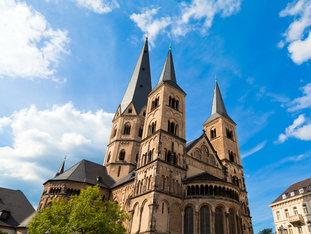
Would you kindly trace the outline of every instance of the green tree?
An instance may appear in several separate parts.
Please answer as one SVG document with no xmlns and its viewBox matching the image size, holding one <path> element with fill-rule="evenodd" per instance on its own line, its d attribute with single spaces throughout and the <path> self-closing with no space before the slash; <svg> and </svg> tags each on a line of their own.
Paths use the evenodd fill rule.
<svg viewBox="0 0 311 234">
<path fill-rule="evenodd" d="M 51 205 L 50 205 L 35 216 L 29 224 L 28 234 L 41 234 L 49 230 L 53 234 L 67 234 L 75 232 L 79 234 L 107 233 L 108 234 L 120 234 L 127 233 L 126 229 L 123 225 L 123 223 L 131 218 L 124 210 L 120 210 L 120 207 L 114 202 L 108 201 L 104 202 L 99 192 L 99 186 L 90 187 L 85 190 L 82 190 L 79 196 L 77 195 L 71 197 L 70 201 L 66 203 L 63 199 L 59 201 L 53 198 Z"/>
<path fill-rule="evenodd" d="M 0 234 L 8 234 L 8 233 L 2 230 L 0 230 Z"/>
<path fill-rule="evenodd" d="M 267 228 L 269 229 L 264 229 L 257 234 L 273 234 L 273 229 L 271 228 Z"/>
</svg>

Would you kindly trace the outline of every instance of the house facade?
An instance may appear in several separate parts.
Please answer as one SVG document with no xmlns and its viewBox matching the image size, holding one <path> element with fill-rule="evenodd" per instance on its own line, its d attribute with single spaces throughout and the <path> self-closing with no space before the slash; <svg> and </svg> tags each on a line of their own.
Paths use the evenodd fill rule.
<svg viewBox="0 0 311 234">
<path fill-rule="evenodd" d="M 272 210 L 276 229 L 279 234 L 307 234 L 311 233 L 311 178 L 293 184 L 282 193 L 270 206 Z"/>
</svg>

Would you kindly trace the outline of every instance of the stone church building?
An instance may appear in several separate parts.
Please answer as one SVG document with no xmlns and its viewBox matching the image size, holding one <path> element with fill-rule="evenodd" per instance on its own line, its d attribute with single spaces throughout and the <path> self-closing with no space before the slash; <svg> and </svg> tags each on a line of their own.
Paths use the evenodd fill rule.
<svg viewBox="0 0 311 234">
<path fill-rule="evenodd" d="M 70 195 L 79 194 L 80 190 L 88 186 L 98 184 L 105 199 L 116 201 L 121 207 L 131 214 L 132 218 L 126 225 L 130 233 L 175 234 L 253 234 L 252 224 L 240 155 L 235 123 L 227 114 L 217 81 L 216 80 L 211 114 L 203 124 L 203 134 L 191 142 L 186 142 L 185 119 L 186 114 L 185 99 L 186 94 L 178 84 L 175 74 L 171 48 L 168 52 L 164 66 L 157 84 L 152 90 L 149 60 L 148 39 L 146 39 L 126 91 L 113 119 L 111 133 L 103 165 L 83 160 L 64 172 L 64 162 L 55 177 L 44 183 L 44 190 L 39 204 L 38 209 L 46 207 L 53 197 L 59 198 L 64 197 L 69 199 Z"/>
</svg>

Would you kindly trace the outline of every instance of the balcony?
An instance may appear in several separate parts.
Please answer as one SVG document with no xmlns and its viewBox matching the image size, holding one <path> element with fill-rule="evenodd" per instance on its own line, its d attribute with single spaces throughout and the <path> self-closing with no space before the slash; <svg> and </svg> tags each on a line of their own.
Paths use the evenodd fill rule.
<svg viewBox="0 0 311 234">
<path fill-rule="evenodd" d="M 301 214 L 295 214 L 297 215 L 290 216 L 288 219 L 289 222 L 293 224 L 296 224 L 303 223 L 303 218 Z"/>
</svg>

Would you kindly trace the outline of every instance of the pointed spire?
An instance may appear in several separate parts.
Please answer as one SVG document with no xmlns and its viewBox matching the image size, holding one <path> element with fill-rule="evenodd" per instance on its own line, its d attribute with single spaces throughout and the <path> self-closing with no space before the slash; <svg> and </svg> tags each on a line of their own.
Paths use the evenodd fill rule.
<svg viewBox="0 0 311 234">
<path fill-rule="evenodd" d="M 234 122 L 228 115 L 222 98 L 219 87 L 217 82 L 217 78 L 215 76 L 215 84 L 213 100 L 211 115 L 210 116 L 205 122 L 206 123 L 217 118 L 217 117 L 222 116 L 226 118 L 234 123 Z"/>
<path fill-rule="evenodd" d="M 59 169 L 55 176 L 55 177 L 63 173 L 64 171 L 65 161 L 67 156 L 65 156 L 65 157 L 62 164 Z"/>
<path fill-rule="evenodd" d="M 157 85 L 155 88 L 157 87 L 164 82 L 165 82 L 179 90 L 183 92 L 184 92 L 177 84 L 176 79 L 174 67 L 172 55 L 171 49 L 171 45 L 169 48 L 169 49 L 164 66 L 163 67 L 159 80 Z"/>
<path fill-rule="evenodd" d="M 136 65 L 130 81 L 127 88 L 123 98 L 121 102 L 121 115 L 131 102 L 132 102 L 134 106 L 137 113 L 139 114 L 141 110 L 147 103 L 148 99 L 148 95 L 151 91 L 151 82 L 150 67 L 149 58 L 148 41 L 147 36 L 144 45 L 142 49 Z"/>
</svg>

